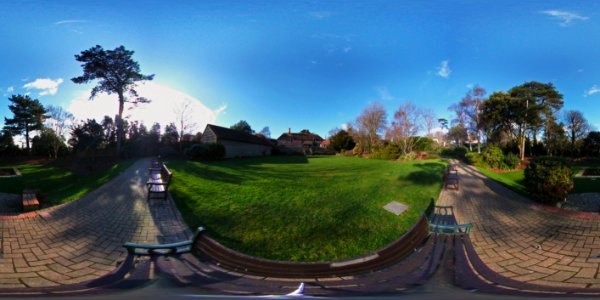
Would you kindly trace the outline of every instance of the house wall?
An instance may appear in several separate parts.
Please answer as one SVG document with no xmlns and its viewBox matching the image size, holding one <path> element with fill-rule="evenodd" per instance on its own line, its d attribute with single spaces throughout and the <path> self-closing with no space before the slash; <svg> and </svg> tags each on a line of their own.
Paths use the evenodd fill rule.
<svg viewBox="0 0 600 300">
<path fill-rule="evenodd" d="M 217 137 L 215 133 L 209 128 L 207 127 L 203 134 L 201 138 L 201 142 L 204 143 L 217 143 Z"/>
<path fill-rule="evenodd" d="M 264 145 L 260 145 L 224 140 L 218 141 L 224 146 L 226 151 L 225 158 L 245 157 L 258 156 L 262 156 L 271 155 L 272 147 Z"/>
</svg>

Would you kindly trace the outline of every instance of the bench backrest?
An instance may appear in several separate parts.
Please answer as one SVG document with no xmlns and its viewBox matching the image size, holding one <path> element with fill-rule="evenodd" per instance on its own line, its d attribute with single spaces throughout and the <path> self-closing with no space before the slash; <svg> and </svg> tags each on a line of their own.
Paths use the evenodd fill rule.
<svg viewBox="0 0 600 300">
<path fill-rule="evenodd" d="M 161 177 L 162 181 L 166 183 L 166 187 L 168 188 L 168 186 L 170 183 L 172 176 L 172 172 L 167 168 L 166 164 L 163 163 L 161 167 Z"/>
</svg>

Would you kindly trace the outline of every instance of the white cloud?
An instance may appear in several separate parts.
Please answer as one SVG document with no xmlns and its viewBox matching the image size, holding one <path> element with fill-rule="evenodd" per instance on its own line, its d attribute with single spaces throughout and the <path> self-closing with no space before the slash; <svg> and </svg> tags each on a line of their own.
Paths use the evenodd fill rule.
<svg viewBox="0 0 600 300">
<path fill-rule="evenodd" d="M 379 95 L 380 99 L 383 100 L 394 100 L 395 98 L 389 91 L 387 87 L 383 86 L 379 86 L 381 87 L 376 87 L 375 89 Z"/>
<path fill-rule="evenodd" d="M 349 124 L 347 123 L 342 123 L 340 126 L 341 129 L 347 131 L 349 127 Z"/>
<path fill-rule="evenodd" d="M 28 90 L 33 89 L 40 90 L 39 96 L 50 95 L 54 95 L 57 93 L 59 86 L 63 83 L 63 79 L 59 78 L 54 80 L 49 78 L 39 78 L 34 81 L 26 84 L 22 87 Z"/>
<path fill-rule="evenodd" d="M 449 78 L 450 75 L 452 71 L 451 70 L 449 66 L 449 60 L 443 60 L 438 68 L 438 70 L 436 74 L 444 78 Z"/>
<path fill-rule="evenodd" d="M 309 12 L 309 16 L 310 16 L 313 18 L 320 20 L 328 18 L 332 16 L 333 14 L 332 12 L 326 11 L 312 11 L 314 12 Z"/>
<path fill-rule="evenodd" d="M 598 85 L 593 85 L 591 88 L 585 91 L 584 96 L 585 97 L 593 95 L 597 93 L 600 93 L 600 87 L 596 86 Z"/>
<path fill-rule="evenodd" d="M 71 19 L 67 20 L 63 20 L 55 22 L 54 25 L 72 24 L 75 23 L 84 23 L 87 21 L 85 20 L 80 20 Z"/>
<path fill-rule="evenodd" d="M 559 21 L 560 26 L 561 26 L 565 27 L 570 25 L 573 21 L 578 20 L 584 21 L 590 18 L 588 17 L 579 15 L 575 13 L 566 11 L 556 10 L 547 10 L 539 12 L 548 15 L 555 19 Z"/>
<path fill-rule="evenodd" d="M 162 128 L 172 122 L 176 122 L 176 117 L 175 108 L 180 107 L 182 103 L 187 102 L 192 103 L 191 108 L 191 115 L 195 116 L 194 123 L 196 123 L 198 130 L 203 130 L 208 123 L 215 124 L 219 115 L 224 113 L 228 105 L 223 105 L 216 109 L 210 109 L 199 100 L 189 95 L 165 85 L 153 81 L 149 81 L 137 86 L 136 90 L 140 96 L 150 99 L 151 103 L 134 105 L 127 103 L 124 111 L 123 116 L 129 120 L 137 120 L 143 122 L 148 128 L 155 122 L 160 124 Z M 93 100 L 89 100 L 90 90 L 83 92 L 74 100 L 70 104 L 68 110 L 79 120 L 84 120 L 93 118 L 99 121 L 106 115 L 114 119 L 118 109 L 118 103 L 116 95 L 98 94 Z"/>
<path fill-rule="evenodd" d="M 14 87 L 13 86 L 9 86 L 6 91 L 7 93 L 11 93 L 14 92 Z"/>
</svg>

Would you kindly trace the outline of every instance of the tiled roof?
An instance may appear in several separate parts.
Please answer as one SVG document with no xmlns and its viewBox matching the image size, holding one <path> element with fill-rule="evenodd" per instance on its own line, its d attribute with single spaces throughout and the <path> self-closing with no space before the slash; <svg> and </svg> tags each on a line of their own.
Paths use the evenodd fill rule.
<svg viewBox="0 0 600 300">
<path fill-rule="evenodd" d="M 299 141 L 308 142 L 306 141 L 313 142 L 311 141 L 319 142 L 323 141 L 323 138 L 316 134 L 310 133 L 306 133 L 303 132 L 299 133 L 290 133 L 292 134 L 287 133 L 283 133 L 278 139 L 279 140 L 289 140 L 291 134 L 291 138 L 295 141 Z"/>
<path fill-rule="evenodd" d="M 272 146 L 272 144 L 266 139 L 258 137 L 257 136 L 236 130 L 231 129 L 210 124 L 208 124 L 206 128 L 208 129 L 210 128 L 215 134 L 217 136 L 217 140 L 224 140 L 235 141 L 253 144 L 263 145 L 268 146 Z"/>
</svg>

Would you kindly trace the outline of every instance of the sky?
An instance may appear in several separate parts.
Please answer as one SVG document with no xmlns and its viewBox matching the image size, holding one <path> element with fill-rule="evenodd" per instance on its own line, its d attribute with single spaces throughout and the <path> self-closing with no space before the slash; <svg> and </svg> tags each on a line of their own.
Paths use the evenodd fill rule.
<svg viewBox="0 0 600 300">
<path fill-rule="evenodd" d="M 8 97 L 14 94 L 28 94 L 46 105 L 63 106 L 81 120 L 117 114 L 116 95 L 102 95 L 93 100 L 88 99 L 93 84 L 76 85 L 70 79 L 82 75 L 82 68 L 73 56 L 98 44 L 110 50 L 122 45 L 134 52 L 143 74 L 155 74 L 155 79 L 140 86 L 140 94 L 154 101 L 126 110 L 129 120 L 139 119 L 149 126 L 154 122 L 166 123 L 175 121 L 175 112 L 182 103 L 192 103 L 197 131 L 203 131 L 206 122 L 228 127 L 243 119 L 257 131 L 268 125 L 274 138 L 285 132 L 306 129 L 324 136 L 332 129 L 353 121 L 369 103 L 381 102 L 387 110 L 388 121 L 401 104 L 411 100 L 417 107 L 433 109 L 438 118 L 453 119 L 448 107 L 460 100 L 471 87 L 478 85 L 491 92 L 509 89 L 528 81 L 552 82 L 564 97 L 564 110 L 581 110 L 592 125 L 600 129 L 600 1 L 376 1 L 197 1 L 59 1 L 0 1 L 0 119 L 13 116 L 8 109 Z"/>
</svg>

